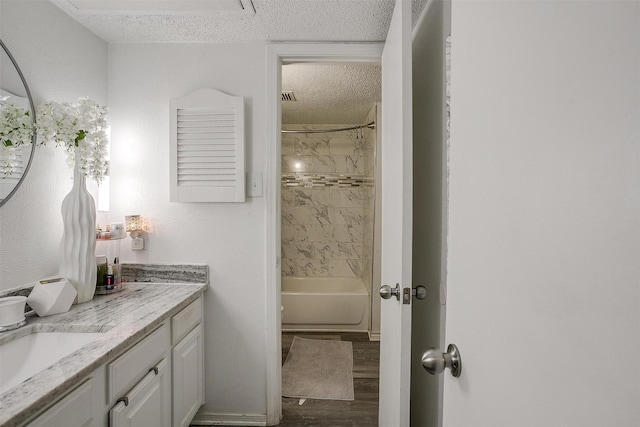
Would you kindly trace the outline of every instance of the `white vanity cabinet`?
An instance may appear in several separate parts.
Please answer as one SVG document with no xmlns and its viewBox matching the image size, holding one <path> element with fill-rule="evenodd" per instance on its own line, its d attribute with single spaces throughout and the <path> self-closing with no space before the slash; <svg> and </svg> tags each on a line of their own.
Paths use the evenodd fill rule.
<svg viewBox="0 0 640 427">
<path fill-rule="evenodd" d="M 172 342 L 174 346 L 172 350 L 173 376 L 173 427 L 179 427 L 188 426 L 200 407 L 204 402 L 204 352 L 202 328 L 202 320 L 203 300 L 199 298 L 172 318 Z"/>
<path fill-rule="evenodd" d="M 74 427 L 155 427 L 188 426 L 204 402 L 204 352 L 202 327 L 203 311 L 203 298 L 199 297 L 173 317 L 164 320 L 158 327 L 117 357 L 101 366 L 83 380 L 62 398 L 36 417 L 27 422 L 28 427 L 51 427 L 55 426 Z"/>
</svg>

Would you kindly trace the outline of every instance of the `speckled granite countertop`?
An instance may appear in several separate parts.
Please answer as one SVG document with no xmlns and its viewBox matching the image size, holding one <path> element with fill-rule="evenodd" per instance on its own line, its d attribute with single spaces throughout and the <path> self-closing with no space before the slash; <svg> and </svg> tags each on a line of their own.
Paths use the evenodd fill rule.
<svg viewBox="0 0 640 427">
<path fill-rule="evenodd" d="M 97 296 L 90 302 L 73 306 L 69 312 L 47 317 L 28 316 L 26 326 L 14 331 L 0 333 L 0 344 L 9 340 L 35 332 L 105 332 L 100 337 L 60 360 L 53 365 L 0 395 L 0 426 L 10 426 L 19 425 L 63 395 L 83 378 L 118 355 L 199 297 L 207 288 L 209 284 L 197 283 L 134 283 L 128 282 L 124 290 L 118 293 L 104 296 Z"/>
</svg>

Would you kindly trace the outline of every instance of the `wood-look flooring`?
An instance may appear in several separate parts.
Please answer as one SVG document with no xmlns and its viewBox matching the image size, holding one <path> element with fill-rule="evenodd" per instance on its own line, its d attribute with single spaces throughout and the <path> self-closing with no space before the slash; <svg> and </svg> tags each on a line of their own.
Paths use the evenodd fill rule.
<svg viewBox="0 0 640 427">
<path fill-rule="evenodd" d="M 294 337 L 317 339 L 338 339 L 352 342 L 353 352 L 354 401 L 340 401 L 308 399 L 300 406 L 298 398 L 282 398 L 282 406 L 283 418 L 279 426 L 288 427 L 378 427 L 379 360 L 379 342 L 369 341 L 367 333 L 354 333 L 304 332 L 294 333 L 284 332 L 282 336 L 282 362 L 284 363 Z M 239 427 L 235 425 L 217 427 Z"/>
<path fill-rule="evenodd" d="M 354 401 L 340 401 L 307 399 L 303 405 L 299 405 L 299 398 L 282 398 L 282 404 L 283 418 L 279 426 L 288 427 L 301 427 L 305 426 L 324 427 L 373 427 L 378 426 L 378 392 L 379 370 L 379 342 L 369 341 L 367 333 L 329 333 L 325 332 L 315 333 L 287 333 L 282 333 L 282 360 L 285 360 L 294 336 L 298 336 L 302 338 L 329 339 L 339 339 L 352 342 L 354 361 L 353 369 L 354 383 Z"/>
</svg>

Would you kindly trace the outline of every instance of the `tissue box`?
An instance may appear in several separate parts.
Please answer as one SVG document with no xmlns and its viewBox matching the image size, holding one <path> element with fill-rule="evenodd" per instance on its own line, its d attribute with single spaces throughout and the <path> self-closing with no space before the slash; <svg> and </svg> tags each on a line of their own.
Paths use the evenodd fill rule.
<svg viewBox="0 0 640 427">
<path fill-rule="evenodd" d="M 27 299 L 27 304 L 41 317 L 67 312 L 73 303 L 77 295 L 76 289 L 65 279 L 52 279 L 38 282 L 34 287 Z"/>
</svg>

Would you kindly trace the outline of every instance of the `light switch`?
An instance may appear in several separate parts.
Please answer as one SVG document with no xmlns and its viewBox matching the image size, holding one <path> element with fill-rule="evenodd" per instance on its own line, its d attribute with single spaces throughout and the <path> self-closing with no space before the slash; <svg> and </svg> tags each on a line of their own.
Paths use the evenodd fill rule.
<svg viewBox="0 0 640 427">
<path fill-rule="evenodd" d="M 248 180 L 249 186 L 248 193 L 248 197 L 257 198 L 262 197 L 263 193 L 263 188 L 262 172 L 256 172 L 254 173 L 249 173 Z"/>
</svg>

